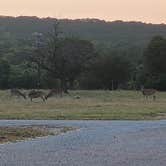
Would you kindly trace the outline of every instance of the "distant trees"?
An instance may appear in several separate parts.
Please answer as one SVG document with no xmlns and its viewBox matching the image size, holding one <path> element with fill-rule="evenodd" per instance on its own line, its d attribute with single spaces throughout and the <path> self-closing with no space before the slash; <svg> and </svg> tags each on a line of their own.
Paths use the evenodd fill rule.
<svg viewBox="0 0 166 166">
<path fill-rule="evenodd" d="M 0 89 L 13 88 L 54 88 L 59 87 L 63 88 L 66 93 L 68 88 L 93 89 L 114 89 L 118 88 L 139 89 L 141 85 L 143 85 L 148 88 L 155 88 L 161 90 L 166 90 L 166 39 L 161 36 L 157 36 L 152 39 L 145 49 L 138 44 L 142 38 L 137 40 L 134 45 L 128 44 L 136 38 L 133 36 L 128 36 L 129 33 L 125 34 L 125 42 L 119 37 L 113 34 L 109 35 L 112 37 L 110 41 L 107 41 L 104 33 L 98 34 L 101 30 L 94 33 L 101 36 L 105 42 L 100 42 L 99 40 L 89 41 L 72 37 L 67 37 L 66 30 L 63 34 L 60 30 L 64 30 L 65 20 L 60 26 L 56 24 L 51 32 L 47 33 L 49 27 L 54 20 L 52 20 L 48 27 L 41 31 L 37 31 L 33 27 L 30 31 L 32 35 L 27 35 L 21 34 L 17 36 L 14 32 L 0 30 Z M 96 24 L 100 24 L 94 20 L 90 23 L 85 21 L 86 26 L 96 28 Z M 113 24 L 116 32 L 117 23 L 120 27 L 125 24 L 116 22 L 109 25 Z M 80 30 L 80 36 L 84 37 L 84 33 L 82 33 L 85 29 Z M 141 46 L 148 42 L 143 39 Z M 80 19 L 77 23 L 80 27 L 82 21 Z M 88 32 L 86 37 L 90 37 L 91 33 Z M 108 24 L 104 22 L 100 22 L 101 25 Z M 37 37 L 34 44 L 33 40 L 37 35 Z M 139 26 L 132 22 L 132 25 Z M 131 41 L 127 42 L 130 37 L 131 37 Z M 124 25 L 128 27 L 129 23 Z M 141 36 L 138 32 L 137 36 Z M 75 30 L 70 33 L 73 34 Z M 39 29 L 38 25 L 36 28 Z M 43 33 L 45 30 L 46 34 Z"/>
<path fill-rule="evenodd" d="M 1 59 L 0 62 L 0 87 L 3 89 L 10 87 L 9 86 L 10 70 L 11 72 L 10 67 L 9 63 L 5 60 Z"/>
<path fill-rule="evenodd" d="M 162 38 L 164 37 L 157 36 L 153 38 L 149 44 L 146 50 L 145 51 L 145 55 L 144 53 L 145 59 L 145 65 L 146 71 L 152 75 L 156 75 L 165 74 L 166 72 L 166 39 Z"/>
<path fill-rule="evenodd" d="M 94 62 L 93 61 L 92 65 L 89 70 L 84 76 L 85 77 L 82 81 L 83 85 L 87 86 L 87 88 L 91 88 L 110 89 L 116 89 L 121 86 L 125 84 L 130 79 L 131 71 L 131 65 L 129 61 L 123 56 L 108 55 L 110 54 L 102 56 L 98 56 Z M 90 82 L 89 83 L 89 84 L 86 83 Z"/>
<path fill-rule="evenodd" d="M 162 37 L 158 36 L 157 36 L 153 38 L 146 49 L 144 55 L 144 64 L 145 72 L 144 70 L 145 76 L 145 85 L 147 86 L 154 87 L 161 90 L 166 90 L 166 39 Z"/>
<path fill-rule="evenodd" d="M 87 67 L 90 62 L 94 58 L 95 54 L 94 48 L 92 43 L 88 41 L 74 38 L 67 38 L 62 41 L 61 40 L 61 45 L 59 48 L 59 54 L 61 58 L 59 58 L 59 63 L 57 67 L 60 66 L 62 66 L 59 68 L 60 74 L 59 72 L 59 77 L 62 82 L 62 83 L 65 87 L 66 82 L 69 82 L 71 87 L 72 87 L 74 82 L 79 75 L 86 70 Z"/>
<path fill-rule="evenodd" d="M 35 70 L 31 69 L 26 66 L 17 66 L 11 65 L 11 69 L 9 81 L 9 88 L 23 88 L 28 89 L 37 88 L 37 74 Z"/>
</svg>

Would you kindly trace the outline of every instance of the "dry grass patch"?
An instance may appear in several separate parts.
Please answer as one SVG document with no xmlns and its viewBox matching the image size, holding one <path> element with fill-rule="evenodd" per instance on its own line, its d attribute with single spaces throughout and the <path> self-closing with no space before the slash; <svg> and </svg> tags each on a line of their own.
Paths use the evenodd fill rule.
<svg viewBox="0 0 166 166">
<path fill-rule="evenodd" d="M 0 127 L 0 143 L 10 142 L 14 142 L 28 139 L 32 139 L 38 137 L 42 137 L 50 135 L 58 135 L 62 133 L 66 133 L 68 131 L 73 130 L 73 128 L 67 127 L 61 127 L 55 128 L 57 127 L 43 126 L 28 126 L 30 127 L 24 126 L 20 126 L 22 127 Z"/>
</svg>

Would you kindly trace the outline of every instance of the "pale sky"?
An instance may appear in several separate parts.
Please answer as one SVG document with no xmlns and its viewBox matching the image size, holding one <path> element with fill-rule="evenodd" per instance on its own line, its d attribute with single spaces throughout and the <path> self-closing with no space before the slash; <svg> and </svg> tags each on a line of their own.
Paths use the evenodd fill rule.
<svg viewBox="0 0 166 166">
<path fill-rule="evenodd" d="M 0 15 L 15 16 L 23 15 L 24 16 L 32 16 L 47 17 L 66 18 L 70 18 L 74 19 L 79 18 L 95 18 L 104 19 L 110 21 L 116 20 L 133 21 L 141 21 L 150 23 L 166 23 L 166 0 L 0 0 Z"/>
</svg>

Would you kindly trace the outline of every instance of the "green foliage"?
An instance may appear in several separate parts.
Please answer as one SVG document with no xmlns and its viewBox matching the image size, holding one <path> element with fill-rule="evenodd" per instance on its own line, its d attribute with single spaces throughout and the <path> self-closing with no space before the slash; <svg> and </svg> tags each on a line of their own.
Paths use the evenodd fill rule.
<svg viewBox="0 0 166 166">
<path fill-rule="evenodd" d="M 103 56 L 97 57 L 95 61 L 93 62 L 91 67 L 90 68 L 90 74 L 89 72 L 85 75 L 86 79 L 89 83 L 89 86 L 91 86 L 86 88 L 93 88 L 91 87 L 102 88 L 107 89 L 118 88 L 119 85 L 122 85 L 126 83 L 130 78 L 130 71 L 131 67 L 130 63 L 126 58 L 122 56 L 107 55 Z M 83 81 L 85 81 L 84 79 Z M 88 80 L 87 79 L 88 77 Z M 86 84 L 87 86 L 87 83 Z"/>
<path fill-rule="evenodd" d="M 52 31 L 49 35 L 45 35 L 51 30 L 52 26 L 57 20 L 52 18 L 40 19 L 36 17 L 0 17 L 0 59 L 4 59 L 6 60 L 0 63 L 0 88 L 53 88 L 59 87 L 61 83 L 65 86 L 70 85 L 71 89 L 74 85 L 74 82 L 77 82 L 77 87 L 81 88 L 96 89 L 102 88 L 107 89 L 112 89 L 112 80 L 114 83 L 114 89 L 121 85 L 124 88 L 138 89 L 142 84 L 146 87 L 156 88 L 162 90 L 166 90 L 166 73 L 166 39 L 164 38 L 166 35 L 166 25 L 160 25 L 146 24 L 138 22 L 122 22 L 124 21 L 107 22 L 95 19 L 69 20 L 58 20 L 59 24 L 58 34 L 56 31 Z M 27 65 L 30 57 L 37 58 L 36 64 Z M 35 34 L 41 34 L 42 38 L 39 44 Z M 151 38 L 156 35 L 158 37 L 154 37 L 148 46 L 147 45 Z M 41 47 L 38 49 L 35 47 Z M 147 47 L 145 51 L 143 49 Z"/>
<path fill-rule="evenodd" d="M 27 69 L 23 68 L 26 66 L 12 66 L 11 68 L 11 72 L 9 82 L 9 88 L 26 88 L 30 89 L 36 87 L 37 85 L 37 75 L 35 71 L 31 69 Z"/>
<path fill-rule="evenodd" d="M 145 65 L 145 69 L 146 85 L 148 86 L 152 86 L 157 88 L 161 90 L 166 90 L 166 53 L 166 39 L 162 38 L 164 37 L 157 36 L 153 38 L 149 44 L 146 50 L 145 51 L 145 55 L 144 53 L 145 59 L 144 63 Z"/>
<path fill-rule="evenodd" d="M 145 65 L 147 72 L 151 73 L 152 75 L 161 74 L 165 73 L 166 71 L 166 39 L 163 38 L 159 36 L 155 37 L 154 37 L 148 46 L 145 52 Z"/>
<path fill-rule="evenodd" d="M 10 66 L 8 62 L 8 61 L 1 59 L 0 62 L 0 86 L 2 89 L 7 88 L 8 88 L 9 84 L 10 70 Z"/>
<path fill-rule="evenodd" d="M 139 22 L 125 22 L 121 21 L 107 22 L 103 20 L 93 19 L 81 19 L 75 20 L 63 19 L 59 20 L 60 24 L 60 28 L 64 33 L 65 36 L 75 36 L 84 39 L 93 41 L 96 43 L 102 43 L 106 45 L 112 46 L 112 48 L 126 48 L 133 46 L 145 47 L 147 43 L 151 40 L 152 37 L 157 35 L 166 36 L 166 30 L 165 25 L 159 25 L 147 24 Z M 6 37 L 10 36 L 18 38 L 29 38 L 32 33 L 36 32 L 45 33 L 49 32 L 53 24 L 57 19 L 52 18 L 48 18 L 40 19 L 36 17 L 24 17 L 0 17 L 0 23 L 1 25 L 0 32 L 4 33 Z"/>
<path fill-rule="evenodd" d="M 76 38 L 65 38 L 59 37 L 58 24 L 55 24 L 53 31 L 49 33 L 49 35 L 45 37 L 45 42 L 44 46 L 36 48 L 34 52 L 34 53 L 31 57 L 31 62 L 37 65 L 38 66 L 38 70 L 39 72 L 39 68 L 44 70 L 55 79 L 59 79 L 61 83 L 61 87 L 67 94 L 67 82 L 73 83 L 75 80 L 81 73 L 85 68 L 89 60 L 93 58 L 94 54 L 94 50 L 93 45 L 91 42 L 85 40 L 81 40 Z"/>
</svg>

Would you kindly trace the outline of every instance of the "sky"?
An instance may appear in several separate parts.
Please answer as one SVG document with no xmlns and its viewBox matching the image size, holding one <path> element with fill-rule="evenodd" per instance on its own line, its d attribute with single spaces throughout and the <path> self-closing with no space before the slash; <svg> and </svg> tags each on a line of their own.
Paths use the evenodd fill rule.
<svg viewBox="0 0 166 166">
<path fill-rule="evenodd" d="M 150 23 L 166 23 L 166 0 L 0 0 L 0 15 L 13 16 L 32 16 L 45 17 L 68 18 L 72 19 L 83 18 L 94 18 L 103 19 L 109 21 L 119 20 L 130 21 L 140 21 Z"/>
</svg>

